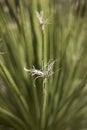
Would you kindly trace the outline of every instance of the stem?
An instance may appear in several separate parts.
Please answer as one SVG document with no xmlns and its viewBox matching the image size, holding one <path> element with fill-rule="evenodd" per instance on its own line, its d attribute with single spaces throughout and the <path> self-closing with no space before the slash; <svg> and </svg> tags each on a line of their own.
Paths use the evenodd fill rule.
<svg viewBox="0 0 87 130">
<path fill-rule="evenodd" d="M 43 86 L 43 101 L 42 114 L 42 124 L 41 129 L 44 130 L 46 121 L 46 112 L 47 100 L 47 91 L 45 86 Z"/>
<path fill-rule="evenodd" d="M 45 83 L 46 79 L 45 77 L 43 80 L 43 87 L 42 85 L 43 89 L 42 87 L 43 91 L 43 98 L 42 111 L 42 115 L 41 126 L 42 130 L 44 129 L 45 125 L 46 118 L 45 120 L 46 116 L 46 108 L 47 100 L 47 96 L 46 85 L 46 81 Z M 42 26 L 42 60 L 43 72 L 44 70 L 44 31 Z"/>
<path fill-rule="evenodd" d="M 44 65 L 44 31 L 42 29 L 42 66 L 45 66 Z M 43 68 L 44 68 L 45 67 L 43 67 Z"/>
</svg>

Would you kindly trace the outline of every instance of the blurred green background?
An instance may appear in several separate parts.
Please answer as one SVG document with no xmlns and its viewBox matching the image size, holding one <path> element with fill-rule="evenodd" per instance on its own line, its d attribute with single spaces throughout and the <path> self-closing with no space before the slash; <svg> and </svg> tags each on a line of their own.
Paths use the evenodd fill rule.
<svg viewBox="0 0 87 130">
<path fill-rule="evenodd" d="M 0 130 L 87 130 L 87 0 L 0 0 Z M 31 70 L 33 66 L 39 71 L 43 72 L 42 59 L 42 54 L 44 54 L 44 63 L 47 64 L 50 60 L 55 61 L 53 68 L 53 72 L 54 74 L 49 77 L 45 77 L 41 78 L 41 77 L 36 80 L 37 75 L 32 76 L 32 75 L 24 70 L 24 66 Z M 45 26 L 45 30 L 44 35 L 42 35 L 41 26 L 36 16 L 36 11 L 43 11 L 43 19 L 48 20 L 48 24 Z M 45 87 L 43 87 L 43 83 L 46 78 L 47 82 L 45 83 Z M 42 44 L 44 44 L 44 48 L 42 48 Z"/>
</svg>

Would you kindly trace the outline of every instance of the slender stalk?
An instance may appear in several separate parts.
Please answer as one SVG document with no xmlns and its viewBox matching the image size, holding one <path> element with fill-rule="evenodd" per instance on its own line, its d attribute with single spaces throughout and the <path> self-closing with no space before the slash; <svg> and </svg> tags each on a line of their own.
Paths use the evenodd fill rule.
<svg viewBox="0 0 87 130">
<path fill-rule="evenodd" d="M 37 11 L 36 14 L 36 15 L 39 21 L 40 27 L 41 27 L 42 41 L 42 65 L 43 71 L 42 69 L 43 73 L 45 72 L 44 61 L 44 45 L 45 41 L 44 43 L 45 29 L 45 25 L 47 24 L 47 20 L 44 20 L 43 17 L 43 12 L 38 13 Z M 46 82 L 47 78 L 45 77 L 43 77 L 43 83 L 42 87 L 43 91 L 43 96 L 42 109 L 41 122 L 41 129 L 43 130 L 45 126 L 46 110 L 47 98 Z"/>
<path fill-rule="evenodd" d="M 45 66 L 44 65 L 44 31 L 42 29 L 42 66 Z M 43 67 L 43 68 L 44 68 L 45 67 Z M 44 71 L 44 70 L 43 69 L 43 71 Z"/>
<path fill-rule="evenodd" d="M 46 84 L 46 77 L 44 77 L 43 80 L 43 87 L 42 85 L 43 89 L 42 87 L 43 91 L 43 98 L 42 111 L 42 127 L 41 125 L 42 129 L 43 130 L 45 126 L 45 121 L 46 111 L 47 97 Z M 45 66 L 44 65 L 44 36 L 45 32 L 42 24 L 42 66 Z M 45 67 L 43 67 L 43 71 L 45 71 L 44 68 Z"/>
<path fill-rule="evenodd" d="M 41 129 L 43 130 L 45 127 L 45 125 L 46 121 L 45 123 L 46 119 L 46 111 L 47 99 L 47 92 L 45 84 L 43 84 L 43 100 L 42 113 L 42 122 Z"/>
</svg>

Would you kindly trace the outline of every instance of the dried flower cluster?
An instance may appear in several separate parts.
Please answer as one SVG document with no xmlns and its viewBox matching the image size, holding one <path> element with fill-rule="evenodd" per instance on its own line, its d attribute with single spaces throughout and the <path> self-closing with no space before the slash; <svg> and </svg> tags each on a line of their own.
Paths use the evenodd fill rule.
<svg viewBox="0 0 87 130">
<path fill-rule="evenodd" d="M 24 67 L 24 70 L 27 72 L 31 73 L 32 77 L 33 76 L 37 75 L 36 76 L 35 80 L 36 79 L 40 77 L 43 77 L 41 78 L 45 79 L 49 77 L 54 74 L 53 69 L 53 68 L 55 61 L 49 61 L 48 63 L 43 66 L 41 70 L 36 69 L 33 65 L 33 68 L 32 69 L 28 69 Z"/>
<path fill-rule="evenodd" d="M 45 27 L 45 25 L 49 24 L 48 19 L 48 18 L 44 20 L 43 15 L 43 11 L 40 12 L 40 14 L 37 10 L 36 12 L 36 15 L 37 17 L 42 30 L 44 33 Z"/>
</svg>

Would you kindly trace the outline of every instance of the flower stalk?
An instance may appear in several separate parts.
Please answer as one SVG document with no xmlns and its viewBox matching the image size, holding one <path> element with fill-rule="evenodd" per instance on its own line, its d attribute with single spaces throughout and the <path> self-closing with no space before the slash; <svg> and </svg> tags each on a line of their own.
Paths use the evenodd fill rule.
<svg viewBox="0 0 87 130">
<path fill-rule="evenodd" d="M 42 66 L 44 66 L 44 30 L 42 30 L 41 34 L 42 32 Z M 43 69 L 43 71 L 44 71 L 44 70 Z"/>
<path fill-rule="evenodd" d="M 43 98 L 42 111 L 41 124 L 42 129 L 44 129 L 45 123 L 46 111 L 47 97 L 47 92 L 45 87 L 46 85 L 47 77 L 44 77 L 43 80 L 43 88 L 42 86 L 43 92 Z M 43 18 L 43 12 L 38 13 L 37 11 L 36 13 L 37 17 L 40 24 L 42 37 L 42 66 L 44 66 L 44 40 L 45 30 L 45 26 L 46 22 Z M 43 67 L 43 72 L 45 72 L 45 67 Z"/>
</svg>

